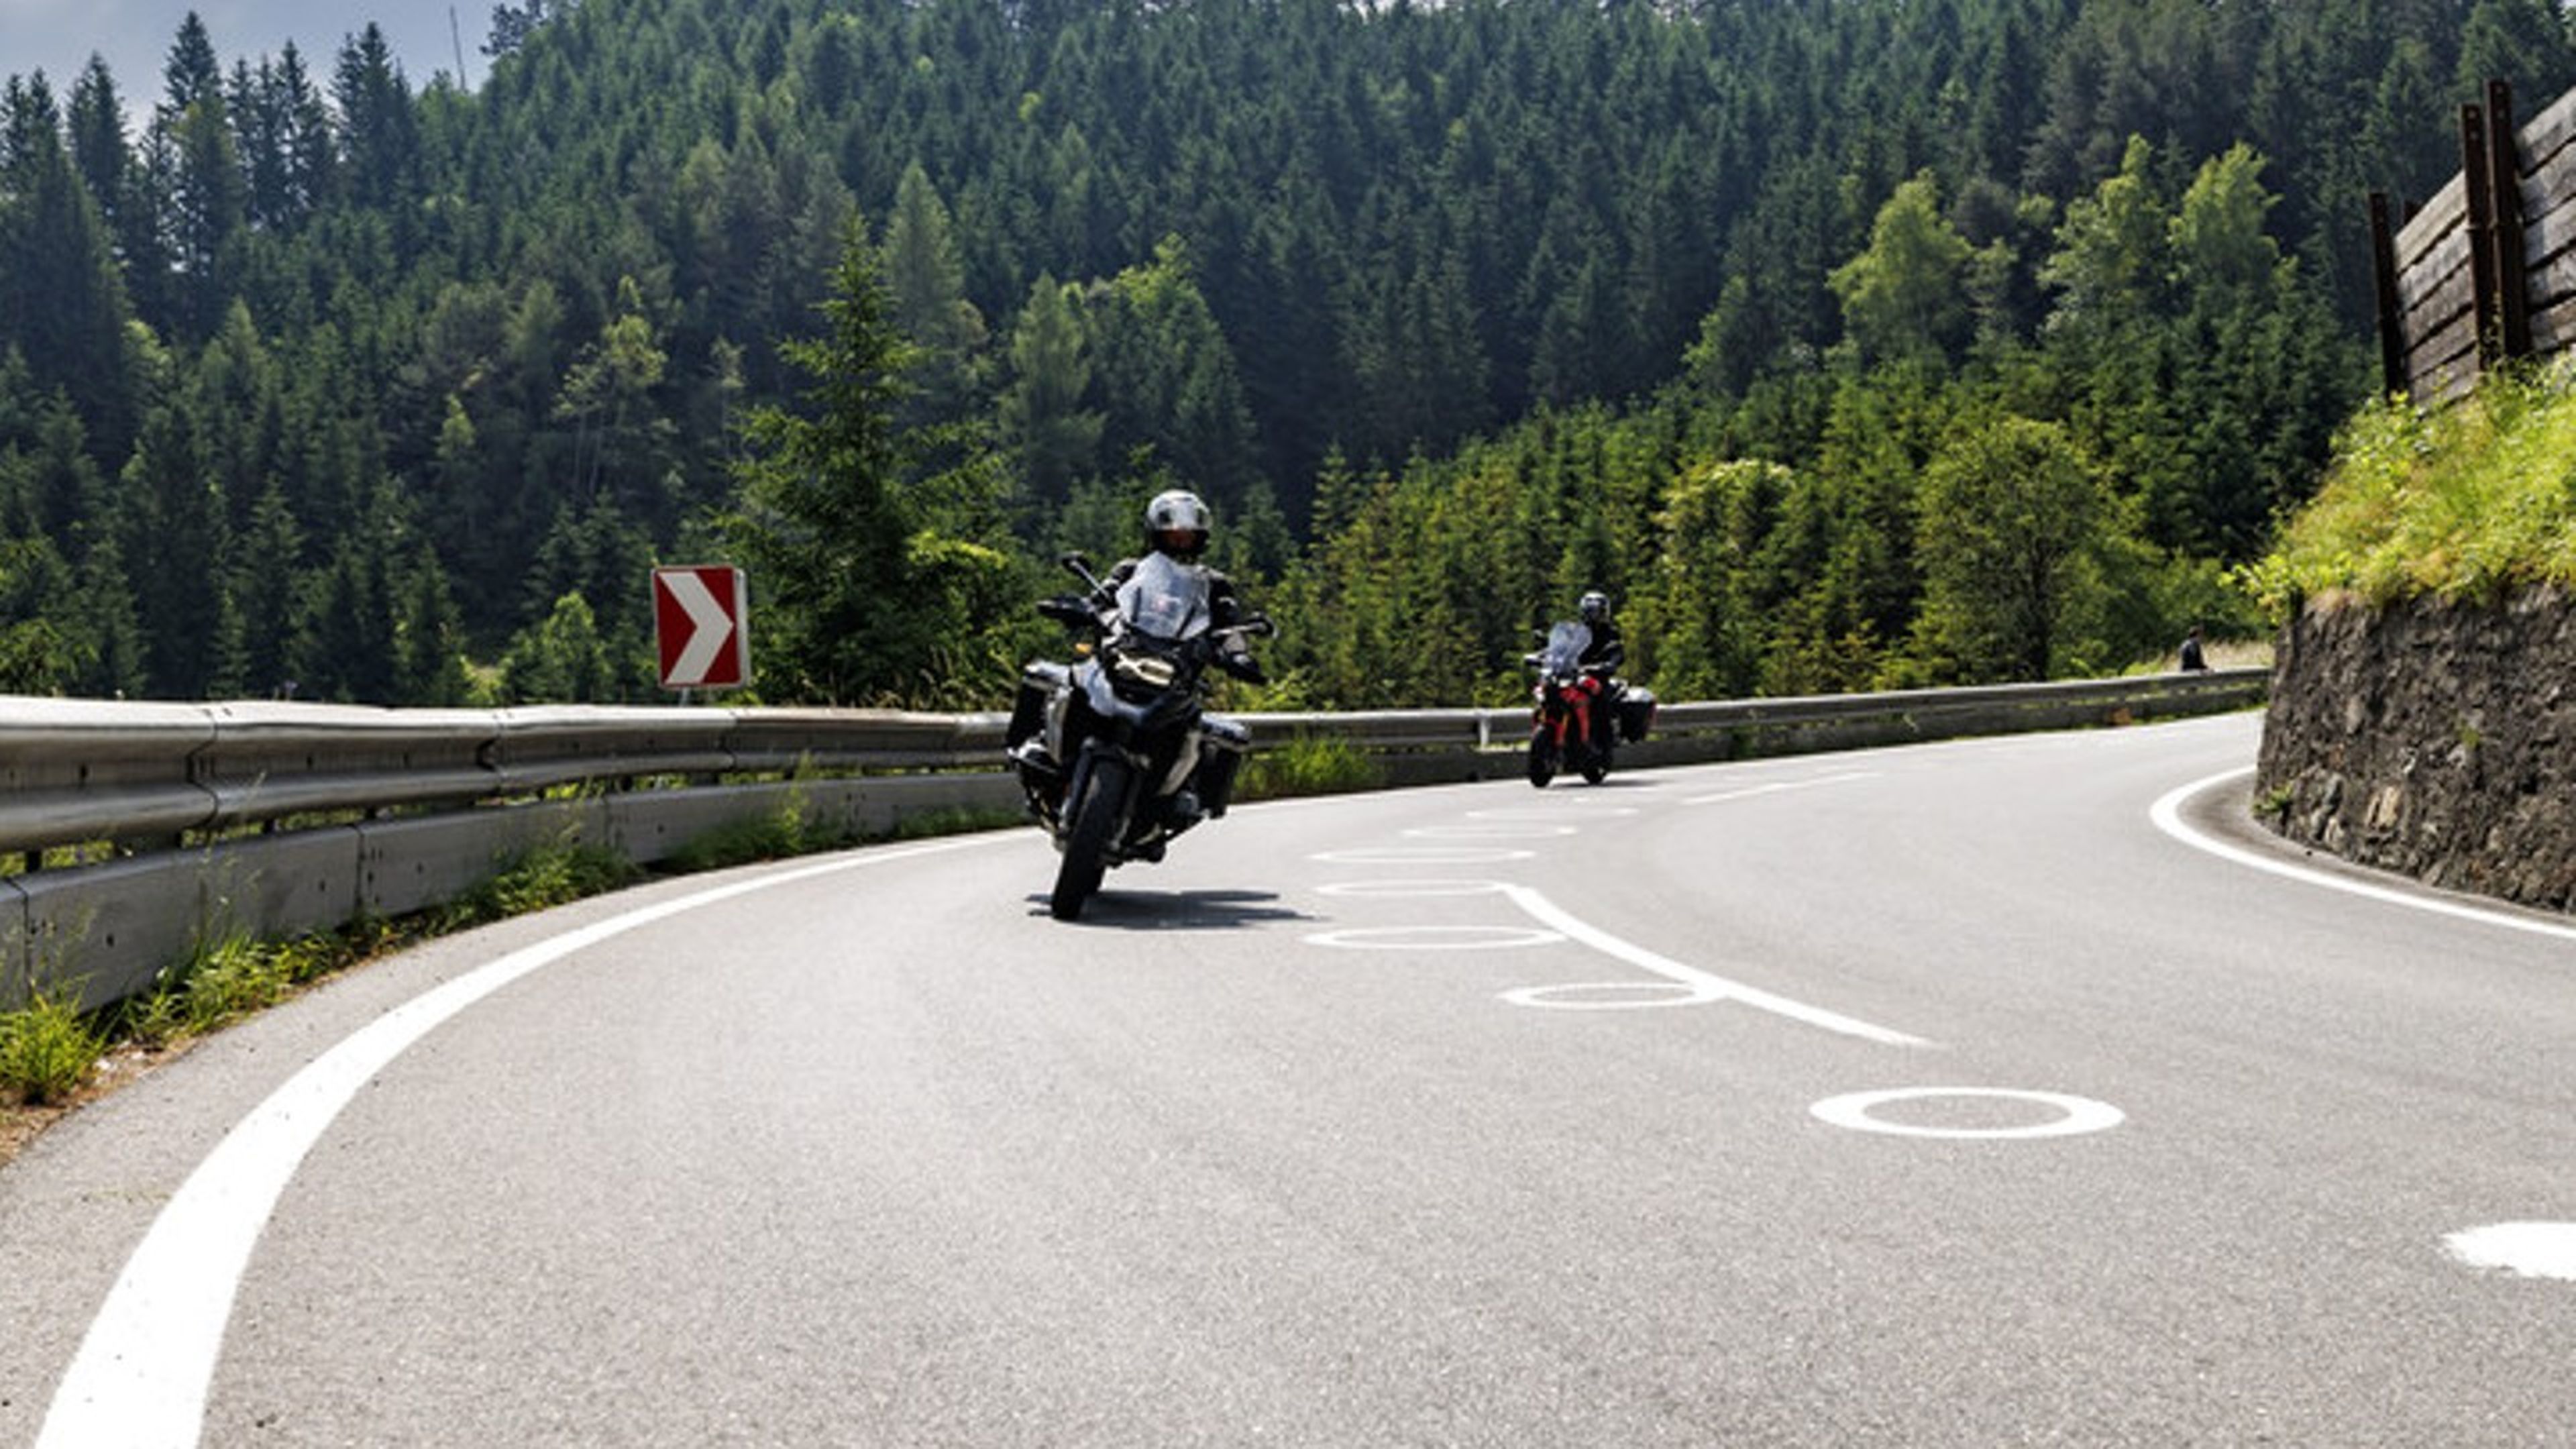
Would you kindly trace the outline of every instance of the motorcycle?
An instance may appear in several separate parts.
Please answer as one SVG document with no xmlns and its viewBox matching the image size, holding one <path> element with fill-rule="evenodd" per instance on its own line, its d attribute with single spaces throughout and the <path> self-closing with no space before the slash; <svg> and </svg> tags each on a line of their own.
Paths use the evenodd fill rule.
<svg viewBox="0 0 2576 1449">
<path fill-rule="evenodd" d="M 1570 620 L 1553 625 L 1542 648 L 1523 657 L 1536 674 L 1527 767 L 1531 785 L 1543 789 L 1561 769 L 1575 771 L 1589 784 L 1601 784 L 1612 767 L 1615 746 L 1622 738 L 1632 744 L 1645 738 L 1656 705 L 1651 692 L 1611 677 L 1605 668 L 1584 666 L 1581 659 L 1592 638 L 1587 625 Z"/>
<path fill-rule="evenodd" d="M 1056 920 L 1076 920 L 1110 868 L 1132 861 L 1159 862 L 1171 839 L 1227 811 L 1236 772 L 1251 743 L 1249 727 L 1201 709 L 1211 664 L 1247 678 L 1258 674 L 1238 640 L 1272 633 L 1270 621 L 1259 614 L 1225 626 L 1215 622 L 1208 580 L 1201 571 L 1153 552 L 1114 590 L 1095 575 L 1080 553 L 1059 559 L 1089 587 L 1087 593 L 1045 599 L 1037 607 L 1077 636 L 1074 664 L 1037 660 L 1026 665 L 1005 745 L 1037 823 L 1048 831 L 1061 857 L 1049 904 Z"/>
</svg>

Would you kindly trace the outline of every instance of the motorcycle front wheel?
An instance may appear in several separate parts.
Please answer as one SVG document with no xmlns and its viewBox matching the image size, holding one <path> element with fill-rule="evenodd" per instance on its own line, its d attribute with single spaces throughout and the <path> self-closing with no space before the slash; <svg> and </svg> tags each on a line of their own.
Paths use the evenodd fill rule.
<svg viewBox="0 0 2576 1449">
<path fill-rule="evenodd" d="M 1542 723 L 1533 728 L 1528 749 L 1528 777 L 1533 787 L 1544 788 L 1554 776 L 1557 767 L 1556 744 L 1547 725 Z"/>
<path fill-rule="evenodd" d="M 1106 860 L 1120 825 L 1119 812 L 1127 792 L 1130 767 L 1121 758 L 1105 753 L 1092 760 L 1079 801 L 1067 802 L 1069 819 L 1059 869 L 1050 900 L 1051 915 L 1058 920 L 1077 920 L 1087 899 L 1098 890 L 1106 870 Z"/>
</svg>

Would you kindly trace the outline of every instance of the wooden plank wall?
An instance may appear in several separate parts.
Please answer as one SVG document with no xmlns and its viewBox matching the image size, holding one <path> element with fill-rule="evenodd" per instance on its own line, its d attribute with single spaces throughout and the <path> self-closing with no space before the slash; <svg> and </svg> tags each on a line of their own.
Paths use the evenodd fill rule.
<svg viewBox="0 0 2576 1449">
<path fill-rule="evenodd" d="M 2385 194 L 2371 196 L 2373 248 L 2377 271 L 2384 385 L 2420 404 L 2441 405 L 2466 394 L 2484 371 L 2505 359 L 2549 354 L 2576 347 L 2576 91 L 2570 91 L 2520 129 L 2513 127 L 2511 91 L 2502 81 L 2490 81 L 2485 104 L 2461 108 L 2462 171 L 2402 223 L 2393 227 Z"/>
</svg>

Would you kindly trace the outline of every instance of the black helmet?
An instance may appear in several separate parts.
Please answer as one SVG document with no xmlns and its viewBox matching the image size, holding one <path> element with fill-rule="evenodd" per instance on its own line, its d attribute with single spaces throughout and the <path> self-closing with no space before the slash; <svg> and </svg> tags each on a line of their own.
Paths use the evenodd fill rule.
<svg viewBox="0 0 2576 1449">
<path fill-rule="evenodd" d="M 1606 594 L 1598 589 L 1584 592 L 1579 600 L 1579 611 L 1581 620 L 1588 625 L 1598 625 L 1608 621 L 1610 614 L 1610 604 Z"/>
<path fill-rule="evenodd" d="M 1195 493 L 1174 488 L 1159 494 L 1149 504 L 1145 514 L 1150 545 L 1157 550 L 1184 559 L 1195 559 L 1209 542 L 1211 516 L 1209 508 Z"/>
</svg>

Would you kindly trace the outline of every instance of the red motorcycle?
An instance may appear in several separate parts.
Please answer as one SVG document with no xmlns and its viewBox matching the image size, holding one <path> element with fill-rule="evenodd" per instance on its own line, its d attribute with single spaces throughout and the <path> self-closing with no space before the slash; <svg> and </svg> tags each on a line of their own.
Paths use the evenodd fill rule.
<svg viewBox="0 0 2576 1449">
<path fill-rule="evenodd" d="M 1581 657 L 1592 640 L 1588 626 L 1570 619 L 1553 625 L 1544 648 L 1523 657 L 1537 675 L 1528 759 L 1528 776 L 1534 787 L 1544 788 L 1560 770 L 1573 770 L 1591 785 L 1603 782 L 1611 767 L 1615 745 L 1622 736 L 1632 743 L 1643 738 L 1655 703 L 1645 690 L 1629 690 L 1600 666 L 1585 667 Z"/>
</svg>

